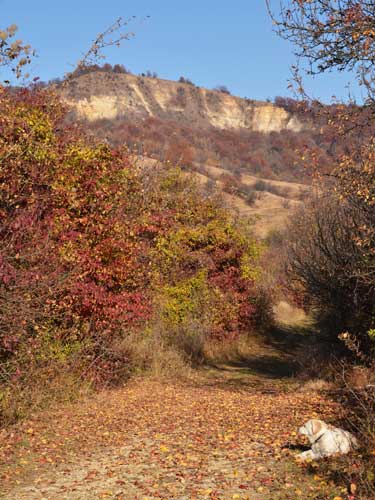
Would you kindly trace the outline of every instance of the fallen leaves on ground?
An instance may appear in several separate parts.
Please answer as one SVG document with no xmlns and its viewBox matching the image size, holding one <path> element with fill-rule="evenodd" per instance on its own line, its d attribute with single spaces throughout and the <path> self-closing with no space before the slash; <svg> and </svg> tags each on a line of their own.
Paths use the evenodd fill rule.
<svg viewBox="0 0 375 500">
<path fill-rule="evenodd" d="M 303 464 L 296 464 L 294 458 L 296 452 L 284 448 L 285 444 L 296 439 L 295 431 L 301 423 L 313 416 L 323 417 L 332 421 L 338 408 L 322 395 L 312 393 L 284 392 L 279 390 L 265 391 L 260 387 L 253 387 L 249 378 L 247 386 L 233 387 L 204 380 L 199 383 L 165 383 L 139 378 L 122 389 L 103 392 L 95 397 L 42 414 L 9 430 L 0 432 L 1 476 L 5 499 L 83 499 L 108 498 L 120 500 L 185 499 L 292 499 L 301 498 L 330 499 L 343 495 L 338 488 L 334 488 L 318 475 L 309 474 Z"/>
</svg>

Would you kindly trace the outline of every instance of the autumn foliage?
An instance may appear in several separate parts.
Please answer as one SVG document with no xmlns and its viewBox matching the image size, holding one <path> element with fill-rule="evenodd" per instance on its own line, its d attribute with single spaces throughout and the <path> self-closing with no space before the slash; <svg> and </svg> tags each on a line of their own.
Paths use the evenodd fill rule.
<svg viewBox="0 0 375 500">
<path fill-rule="evenodd" d="M 375 13 L 373 1 L 298 0 L 276 3 L 280 14 L 273 16 L 277 32 L 293 44 L 299 63 L 295 68 L 296 90 L 306 97 L 303 74 L 315 75 L 335 70 L 351 72 L 355 80 L 364 90 L 364 103 L 359 105 L 352 102 L 335 104 L 328 110 L 311 102 L 306 107 L 316 112 L 320 120 L 325 120 L 328 125 L 325 129 L 332 135 L 335 144 L 344 145 L 333 164 L 327 178 L 318 177 L 316 198 L 297 215 L 289 233 L 287 268 L 290 286 L 295 293 L 307 300 L 319 319 L 328 319 L 326 330 L 334 346 L 333 353 L 337 356 L 344 352 L 351 366 L 340 365 L 340 400 L 347 404 L 346 425 L 356 431 L 362 446 L 361 453 L 329 469 L 335 468 L 335 474 L 349 484 L 349 498 L 374 498 L 375 492 L 373 455 L 375 430 L 374 405 L 375 303 L 374 299 L 375 269 L 375 258 L 374 125 L 375 98 L 374 89 L 374 25 Z M 316 159 L 312 153 L 309 158 L 318 166 Z M 265 0 L 270 9 L 274 2 Z"/>
<path fill-rule="evenodd" d="M 9 90 L 1 87 L 0 112 L 0 210 L 1 214 L 0 273 L 0 360 L 4 387 L 23 382 L 31 368 L 49 367 L 54 363 L 96 383 L 106 383 L 118 379 L 131 368 L 131 352 L 118 346 L 130 333 L 142 336 L 145 329 L 150 333 L 154 320 L 163 321 L 170 338 L 175 328 L 183 327 L 187 333 L 194 317 L 199 320 L 198 308 L 210 310 L 203 337 L 230 338 L 251 330 L 259 321 L 261 307 L 256 283 L 260 274 L 257 263 L 260 248 L 233 220 L 216 199 L 203 197 L 195 183 L 179 170 L 154 164 L 148 167 L 138 165 L 125 148 L 113 149 L 85 135 L 75 124 L 67 124 L 65 110 L 53 93 L 43 89 Z"/>
<path fill-rule="evenodd" d="M 210 164 L 217 165 L 238 177 L 241 173 L 249 173 L 272 179 L 281 179 L 289 181 L 310 181 L 310 173 L 301 157 L 301 152 L 310 147 L 318 152 L 325 169 L 330 165 L 329 143 L 323 135 L 307 131 L 295 132 L 286 130 L 266 134 L 245 129 L 235 130 L 221 130 L 213 127 L 202 129 L 191 124 L 185 124 L 172 119 L 147 118 L 141 121 L 130 121 L 124 116 L 112 120 L 104 119 L 85 124 L 99 137 L 106 138 L 114 145 L 126 143 L 130 148 L 152 157 L 177 163 L 185 167 L 204 171 L 204 166 Z"/>
<path fill-rule="evenodd" d="M 316 310 L 319 315 L 327 315 L 334 319 L 331 334 L 334 339 L 341 333 L 353 337 L 369 355 L 373 350 L 374 308 L 374 149 L 373 140 L 374 136 L 373 51 L 373 40 L 374 4 L 365 0 L 336 2 L 315 0 L 296 2 L 281 2 L 279 15 L 273 17 L 277 32 L 284 38 L 292 42 L 303 72 L 314 75 L 334 70 L 353 70 L 357 82 L 364 86 L 367 96 L 363 106 L 351 101 L 347 104 L 337 102 L 327 107 L 313 100 L 300 102 L 278 98 L 276 102 L 290 111 L 309 113 L 323 129 L 325 135 L 332 140 L 332 163 L 329 170 L 322 169 L 322 161 L 313 149 L 306 147 L 305 156 L 315 171 L 317 182 L 316 198 L 296 218 L 290 229 L 289 259 L 287 267 L 290 272 L 290 285 L 300 291 Z M 300 93 L 306 97 L 301 73 L 296 69 L 295 82 Z M 266 1 L 270 9 L 273 2 Z"/>
</svg>

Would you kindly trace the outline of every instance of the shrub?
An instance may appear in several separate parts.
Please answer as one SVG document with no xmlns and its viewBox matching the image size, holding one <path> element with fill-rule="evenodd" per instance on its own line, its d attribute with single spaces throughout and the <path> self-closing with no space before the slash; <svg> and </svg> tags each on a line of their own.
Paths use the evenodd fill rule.
<svg viewBox="0 0 375 500">
<path fill-rule="evenodd" d="M 174 111 L 174 116 L 155 118 L 149 118 L 135 123 L 133 119 L 124 116 L 111 120 L 101 120 L 87 124 L 99 137 L 108 138 L 114 146 L 126 143 L 133 149 L 134 143 L 148 146 L 142 149 L 149 155 L 155 155 L 159 158 L 164 158 L 164 151 L 177 143 L 187 141 L 192 155 L 193 162 L 202 162 L 202 158 L 212 158 L 215 163 L 231 172 L 236 169 L 265 177 L 311 183 L 312 166 L 316 165 L 320 172 L 329 172 L 342 151 L 341 147 L 352 148 L 355 140 L 334 139 L 331 132 L 322 124 L 321 133 L 308 131 L 295 132 L 284 130 L 278 133 L 265 134 L 248 130 L 221 130 L 210 127 L 204 117 L 196 117 L 197 121 L 192 124 L 181 111 Z M 185 108 L 190 98 L 189 94 L 183 95 L 177 88 L 177 93 L 171 100 L 171 105 Z M 173 162 L 181 160 L 178 150 L 176 156 L 168 158 Z M 74 89 L 70 89 L 71 94 L 80 97 Z M 311 154 L 305 151 L 308 146 Z"/>
<path fill-rule="evenodd" d="M 230 194 L 238 194 L 240 190 L 240 182 L 235 176 L 228 173 L 225 173 L 221 174 L 220 179 L 223 184 L 223 191 L 224 191 Z"/>
<path fill-rule="evenodd" d="M 163 344 L 158 363 L 163 363 L 175 349 L 175 362 L 199 361 L 206 337 L 230 338 L 255 328 L 262 306 L 257 287 L 260 271 L 258 260 L 261 248 L 232 218 L 213 197 L 203 196 L 195 181 L 176 168 L 136 166 L 125 148 L 114 149 L 87 136 L 75 125 L 67 123 L 65 110 L 52 91 L 41 88 L 15 90 L 0 89 L 0 217 L 0 355 L 2 415 L 3 420 L 23 414 L 35 404 L 24 396 L 28 385 L 49 378 L 56 395 L 66 373 L 69 397 L 79 390 L 81 379 L 89 385 L 115 384 L 130 375 L 134 359 L 142 357 L 135 348 L 128 350 L 130 339 L 162 324 Z M 49 399 L 47 394 L 37 403 L 42 406 Z M 13 386 L 15 396 L 14 400 L 8 394 Z"/>
<path fill-rule="evenodd" d="M 366 499 L 375 498 L 374 450 L 375 446 L 375 403 L 374 380 L 374 365 L 367 369 L 359 365 L 352 367 L 346 363 L 341 363 L 334 375 L 337 384 L 335 394 L 345 412 L 343 420 L 342 427 L 349 430 L 357 437 L 360 447 L 357 452 L 346 456 L 332 457 L 330 461 L 321 463 L 321 469 L 333 480 L 347 486 L 353 498 Z"/>
<path fill-rule="evenodd" d="M 154 79 L 158 78 L 158 74 L 155 72 L 153 72 L 149 70 L 147 70 L 146 73 L 142 73 L 142 77 L 143 76 L 150 78 L 154 78 Z"/>
<path fill-rule="evenodd" d="M 244 197 L 246 201 L 250 206 L 254 204 L 258 198 L 258 195 L 254 187 L 255 186 L 247 185 L 241 185 L 241 195 Z"/>
<path fill-rule="evenodd" d="M 0 116 L 0 186 L 1 237 L 0 250 L 0 359 L 3 385 L 26 379 L 31 365 L 55 373 L 58 365 L 73 369 L 79 378 L 82 374 L 98 384 L 116 380 L 119 367 L 129 360 L 114 358 L 109 348 L 115 336 L 126 327 L 139 328 L 151 313 L 147 267 L 147 248 L 151 246 L 152 236 L 158 229 L 146 204 L 142 204 L 142 183 L 125 150 L 111 151 L 109 147 L 86 138 L 77 128 L 66 124 L 64 109 L 52 93 L 42 90 L 27 90 L 13 91 L 1 89 Z"/>
<path fill-rule="evenodd" d="M 224 85 L 219 85 L 214 88 L 214 90 L 215 90 L 228 95 L 231 95 L 231 93 L 228 88 Z"/>
<path fill-rule="evenodd" d="M 195 86 L 195 84 L 188 78 L 181 76 L 178 81 L 179 83 L 183 83 L 188 84 L 192 86 Z"/>
<path fill-rule="evenodd" d="M 255 329 L 258 310 L 258 294 L 257 283 L 260 279 L 261 271 L 258 262 L 262 249 L 243 229 L 236 226 L 228 213 L 212 205 L 212 200 L 201 201 L 192 214 L 188 223 L 159 238 L 157 244 L 156 267 L 157 281 L 167 284 L 159 289 L 164 301 L 165 316 L 170 324 L 181 324 L 186 318 L 190 321 L 200 318 L 207 319 L 209 336 L 220 338 L 232 337 Z M 207 205 L 211 205 L 209 210 Z"/>
<path fill-rule="evenodd" d="M 103 65 L 95 64 L 85 64 L 81 65 L 73 71 L 69 78 L 77 78 L 84 75 L 92 73 L 101 72 L 112 74 L 112 73 L 117 74 L 132 74 L 124 65 L 120 64 L 116 64 L 112 66 L 112 65 L 108 63 L 104 63 Z"/>
<path fill-rule="evenodd" d="M 287 275 L 293 290 L 321 319 L 325 318 L 330 336 L 334 341 L 341 332 L 349 331 L 356 337 L 365 353 L 373 347 L 369 333 L 374 326 L 374 310 L 373 281 L 368 279 L 373 265 L 371 255 L 366 256 L 368 250 L 362 242 L 367 232 L 372 230 L 366 214 L 347 200 L 341 199 L 334 194 L 326 193 L 316 197 L 305 207 L 295 214 L 287 236 Z"/>
<path fill-rule="evenodd" d="M 254 189 L 257 191 L 268 191 L 269 189 L 269 183 L 265 182 L 266 181 L 260 179 L 256 181 L 254 185 Z"/>
</svg>

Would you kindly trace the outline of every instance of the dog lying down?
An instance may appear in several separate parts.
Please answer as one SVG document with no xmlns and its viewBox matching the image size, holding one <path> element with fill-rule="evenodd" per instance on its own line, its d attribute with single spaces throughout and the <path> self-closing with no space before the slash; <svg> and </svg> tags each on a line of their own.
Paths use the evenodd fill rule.
<svg viewBox="0 0 375 500">
<path fill-rule="evenodd" d="M 330 426 L 323 421 L 316 419 L 312 419 L 299 428 L 299 433 L 307 436 L 311 444 L 311 450 L 306 451 L 297 456 L 300 460 L 314 459 L 318 459 L 335 454 L 346 454 L 352 450 L 358 448 L 359 446 L 357 439 L 350 433 L 342 429 Z"/>
</svg>

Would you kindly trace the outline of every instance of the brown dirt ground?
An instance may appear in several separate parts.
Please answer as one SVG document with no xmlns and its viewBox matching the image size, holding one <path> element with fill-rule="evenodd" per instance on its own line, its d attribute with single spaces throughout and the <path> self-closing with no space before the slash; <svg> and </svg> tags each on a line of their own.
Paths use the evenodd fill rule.
<svg viewBox="0 0 375 500">
<path fill-rule="evenodd" d="M 188 500 L 209 499 L 267 500 L 274 499 L 333 499 L 341 491 L 320 474 L 318 464 L 298 464 L 295 459 L 297 444 L 296 429 L 306 420 L 314 416 L 333 422 L 341 410 L 323 393 L 298 391 L 299 382 L 293 376 L 293 363 L 270 346 L 261 352 L 234 362 L 200 370 L 187 380 L 166 382 L 143 378 L 136 378 L 122 388 L 105 391 L 80 401 L 38 414 L 12 428 L 0 432 L 0 477 L 2 481 L 2 498 L 9 500 L 77 500 L 106 498 L 121 500 L 184 499 Z"/>
</svg>

